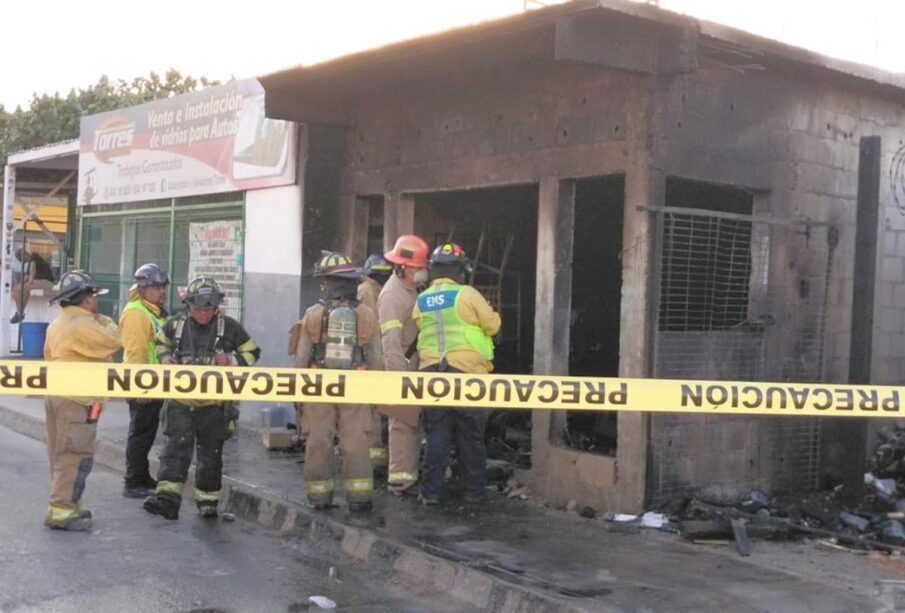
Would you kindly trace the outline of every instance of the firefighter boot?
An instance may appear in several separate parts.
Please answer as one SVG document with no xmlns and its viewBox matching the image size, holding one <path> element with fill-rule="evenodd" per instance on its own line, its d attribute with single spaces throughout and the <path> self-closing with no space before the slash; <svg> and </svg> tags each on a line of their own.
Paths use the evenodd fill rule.
<svg viewBox="0 0 905 613">
<path fill-rule="evenodd" d="M 202 518 L 218 518 L 218 513 L 217 502 L 211 501 L 203 501 L 197 503 L 198 515 Z"/>
<path fill-rule="evenodd" d="M 143 507 L 146 511 L 152 514 L 160 515 L 168 520 L 177 520 L 179 513 L 179 503 L 167 496 L 156 494 L 147 498 L 144 502 Z"/>
<path fill-rule="evenodd" d="M 123 496 L 129 498 L 145 498 L 154 495 L 156 487 L 153 487 L 149 485 L 130 486 L 126 485 L 123 491 Z"/>
<path fill-rule="evenodd" d="M 52 529 L 70 531 L 90 531 L 92 528 L 92 520 L 90 511 L 84 510 L 77 510 L 65 517 L 54 518 L 52 513 L 49 512 L 45 517 L 44 522 L 45 527 Z"/>
<path fill-rule="evenodd" d="M 55 521 L 45 520 L 44 525 L 49 528 L 53 529 L 71 531 L 90 531 L 92 528 L 92 519 L 89 517 L 84 517 L 78 516 L 62 521 L 57 522 Z"/>
</svg>

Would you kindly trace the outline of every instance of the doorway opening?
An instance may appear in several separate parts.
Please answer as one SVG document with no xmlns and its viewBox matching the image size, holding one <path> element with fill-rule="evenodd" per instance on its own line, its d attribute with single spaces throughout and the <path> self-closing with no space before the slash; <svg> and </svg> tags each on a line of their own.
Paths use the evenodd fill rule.
<svg viewBox="0 0 905 613">
<path fill-rule="evenodd" d="M 572 376 L 617 377 L 619 372 L 619 352 L 622 282 L 622 258 L 624 206 L 624 177 L 620 175 L 583 179 L 575 182 L 575 215 L 573 248 L 569 372 Z M 568 447 L 595 454 L 615 456 L 617 447 L 617 413 L 612 411 L 568 411 L 562 439 Z"/>
<path fill-rule="evenodd" d="M 474 273 L 470 281 L 502 317 L 501 331 L 495 339 L 495 371 L 503 373 L 531 373 L 533 365 L 538 192 L 536 184 L 419 194 L 415 196 L 414 232 L 426 239 L 432 248 L 449 240 L 460 245 L 474 264 Z M 493 411 L 488 421 L 487 434 L 488 456 L 495 459 L 507 460 L 520 467 L 530 468 L 531 411 Z"/>
</svg>

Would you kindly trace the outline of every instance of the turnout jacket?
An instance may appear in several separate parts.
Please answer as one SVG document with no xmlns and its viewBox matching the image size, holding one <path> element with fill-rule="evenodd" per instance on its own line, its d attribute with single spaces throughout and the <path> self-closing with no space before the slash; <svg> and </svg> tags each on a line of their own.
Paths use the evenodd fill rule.
<svg viewBox="0 0 905 613">
<path fill-rule="evenodd" d="M 223 353 L 229 356 L 231 364 L 239 366 L 252 366 L 260 356 L 260 349 L 241 324 L 233 318 L 219 312 L 206 325 L 201 325 L 194 321 L 187 311 L 169 318 L 157 334 L 157 356 L 159 361 L 163 362 L 170 357 L 183 364 L 213 364 L 214 356 L 218 353 Z M 209 400 L 179 400 L 180 403 L 196 407 L 213 405 L 222 403 Z"/>
<path fill-rule="evenodd" d="M 377 309 L 378 297 L 381 291 L 382 287 L 380 283 L 369 277 L 364 277 L 360 282 L 357 289 L 357 300 L 370 308 L 376 313 Z"/>
<path fill-rule="evenodd" d="M 139 294 L 137 290 L 130 292 L 129 301 L 121 314 L 119 323 L 124 349 L 123 362 L 132 364 L 157 363 L 156 338 L 158 332 L 166 320 L 166 313 L 162 311 L 161 307 L 141 299 Z"/>
<path fill-rule="evenodd" d="M 118 326 L 111 318 L 100 314 L 95 314 L 79 306 L 65 306 L 48 328 L 44 348 L 44 358 L 48 361 L 91 362 L 110 362 L 114 353 L 122 347 Z M 72 397 L 68 399 L 80 404 L 88 405 L 103 398 L 81 397 Z"/>
</svg>

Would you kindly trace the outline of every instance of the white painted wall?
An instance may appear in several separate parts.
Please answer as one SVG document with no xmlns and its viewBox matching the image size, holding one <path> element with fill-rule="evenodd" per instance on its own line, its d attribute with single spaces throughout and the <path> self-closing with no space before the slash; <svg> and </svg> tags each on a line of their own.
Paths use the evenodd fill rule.
<svg viewBox="0 0 905 613">
<path fill-rule="evenodd" d="M 246 221 L 245 254 L 245 273 L 258 273 L 300 275 L 302 264 L 302 189 L 297 185 L 246 191 L 245 217 Z"/>
</svg>

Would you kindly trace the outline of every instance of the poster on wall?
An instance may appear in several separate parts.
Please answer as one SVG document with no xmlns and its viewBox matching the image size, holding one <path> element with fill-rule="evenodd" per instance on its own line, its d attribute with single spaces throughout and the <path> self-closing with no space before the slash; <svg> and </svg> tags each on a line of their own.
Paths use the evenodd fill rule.
<svg viewBox="0 0 905 613">
<path fill-rule="evenodd" d="M 296 172 L 295 123 L 265 118 L 263 89 L 256 79 L 248 79 L 136 106 L 82 118 L 80 132 L 78 205 L 115 203 L 237 191 L 293 184 Z"/>
<path fill-rule="evenodd" d="M 189 238 L 190 246 L 189 253 L 188 280 L 201 276 L 212 278 L 218 283 L 226 297 L 220 309 L 227 315 L 241 321 L 243 260 L 243 243 L 242 230 L 243 224 L 241 220 L 226 220 L 211 222 L 194 222 L 189 224 Z"/>
</svg>

